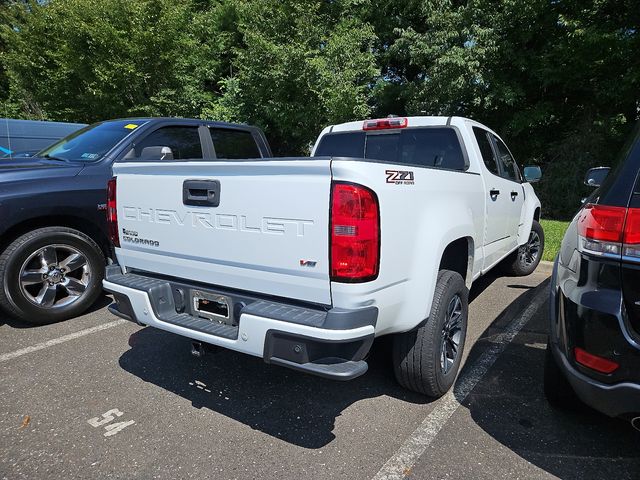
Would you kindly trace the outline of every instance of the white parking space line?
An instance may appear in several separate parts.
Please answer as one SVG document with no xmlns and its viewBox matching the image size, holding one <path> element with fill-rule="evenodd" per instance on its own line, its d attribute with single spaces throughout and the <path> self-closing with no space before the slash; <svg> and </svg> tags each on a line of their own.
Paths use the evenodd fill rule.
<svg viewBox="0 0 640 480">
<path fill-rule="evenodd" d="M 493 365 L 499 356 L 545 302 L 548 294 L 547 289 L 543 289 L 533 299 L 522 315 L 516 318 L 505 328 L 504 332 L 492 339 L 492 344 L 469 369 L 456 382 L 454 389 L 441 398 L 434 410 L 430 413 L 397 451 L 383 466 L 373 478 L 373 480 L 404 480 L 415 463 L 425 451 L 468 395 L 475 387 Z"/>
<path fill-rule="evenodd" d="M 34 352 L 88 335 L 126 323 L 125 319 L 120 319 L 107 323 L 89 328 L 41 343 L 28 347 L 11 352 L 0 355 L 0 363 Z"/>
</svg>

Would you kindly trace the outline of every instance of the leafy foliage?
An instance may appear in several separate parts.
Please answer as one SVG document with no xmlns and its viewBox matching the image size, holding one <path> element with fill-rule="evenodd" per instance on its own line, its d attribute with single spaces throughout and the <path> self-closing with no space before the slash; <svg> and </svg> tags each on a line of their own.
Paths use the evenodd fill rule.
<svg viewBox="0 0 640 480">
<path fill-rule="evenodd" d="M 339 10 L 327 8 L 326 2 L 315 0 L 300 0 L 275 3 L 269 0 L 248 0 L 238 3 L 238 29 L 242 39 L 240 48 L 235 48 L 234 74 L 223 80 L 224 97 L 214 107 L 213 116 L 234 121 L 248 121 L 264 128 L 275 151 L 289 154 L 304 153 L 324 125 L 369 116 L 370 110 L 367 101 L 368 84 L 373 82 L 378 73 L 371 47 L 374 36 L 373 29 L 352 17 L 342 17 Z"/>
<path fill-rule="evenodd" d="M 7 65 L 23 98 L 27 115 L 39 114 L 53 119 L 91 122 L 112 117 L 143 114 L 196 115 L 201 105 L 210 100 L 211 93 L 201 88 L 204 78 L 217 67 L 215 60 L 201 54 L 203 62 L 196 65 L 194 57 L 183 53 L 197 50 L 203 53 L 214 47 L 201 48 L 204 38 L 191 32 L 193 15 L 190 5 L 166 0 L 131 2 L 123 0 L 79 0 L 70 2 L 31 3 L 14 7 L 28 11 L 20 25 L 7 36 L 12 48 L 7 57 Z"/>
<path fill-rule="evenodd" d="M 405 79 L 407 97 L 406 112 L 413 114 L 421 112 L 466 115 L 489 125 L 504 137 L 521 163 L 534 163 L 544 166 L 545 178 L 539 187 L 546 214 L 563 218 L 572 215 L 585 192 L 581 187 L 582 176 L 589 166 L 613 164 L 617 150 L 639 116 L 640 63 L 636 53 L 640 45 L 640 11 L 634 1 L 528 0 L 475 0 L 457 1 L 423 2 L 423 17 L 427 26 L 407 24 L 397 31 L 398 36 L 389 49 L 391 54 L 416 67 L 419 74 Z"/>
<path fill-rule="evenodd" d="M 89 122 L 107 118 L 138 115 L 191 116 L 254 123 L 264 128 L 277 154 L 304 154 L 323 126 L 331 123 L 390 114 L 437 114 L 470 116 L 490 126 L 504 137 L 521 164 L 543 165 L 545 176 L 538 188 L 547 215 L 563 218 L 571 215 L 586 192 L 580 187 L 583 173 L 589 166 L 614 164 L 615 153 L 639 116 L 640 66 L 640 11 L 635 0 L 280 0 L 71 0 L 31 1 L 0 0 L 0 97 L 2 115 Z"/>
</svg>

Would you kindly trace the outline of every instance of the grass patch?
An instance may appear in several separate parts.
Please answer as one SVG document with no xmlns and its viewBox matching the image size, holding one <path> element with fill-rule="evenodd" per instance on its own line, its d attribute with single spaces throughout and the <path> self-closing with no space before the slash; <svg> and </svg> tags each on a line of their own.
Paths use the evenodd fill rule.
<svg viewBox="0 0 640 480">
<path fill-rule="evenodd" d="M 543 260 L 553 261 L 559 250 L 565 232 L 570 222 L 563 221 L 549 220 L 542 219 L 541 224 L 543 228 L 545 236 L 545 247 L 543 256 Z"/>
</svg>

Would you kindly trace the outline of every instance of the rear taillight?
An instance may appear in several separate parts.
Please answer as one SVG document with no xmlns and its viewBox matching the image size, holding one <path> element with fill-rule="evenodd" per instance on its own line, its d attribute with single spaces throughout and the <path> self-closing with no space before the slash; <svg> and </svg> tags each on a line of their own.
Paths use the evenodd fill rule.
<svg viewBox="0 0 640 480">
<path fill-rule="evenodd" d="M 592 354 L 581 348 L 577 347 L 574 350 L 574 355 L 576 362 L 586 367 L 601 373 L 610 374 L 619 368 L 619 364 L 611 360 Z"/>
<path fill-rule="evenodd" d="M 373 191 L 361 185 L 335 182 L 332 186 L 331 219 L 331 249 L 330 253 L 331 261 L 331 280 L 341 282 L 362 282 L 374 279 L 378 276 L 380 243 L 378 199 Z"/>
<path fill-rule="evenodd" d="M 396 117 L 391 118 L 366 120 L 363 123 L 363 130 L 377 130 L 392 129 L 403 128 L 407 127 L 408 123 L 408 119 L 404 117 L 402 118 Z"/>
<path fill-rule="evenodd" d="M 626 219 L 625 224 L 623 242 L 623 255 L 626 257 L 630 257 L 636 259 L 640 259 L 640 208 L 629 208 Z"/>
<path fill-rule="evenodd" d="M 640 209 L 588 204 L 582 210 L 577 222 L 578 232 L 581 238 L 580 245 L 581 251 L 597 255 L 640 257 Z"/>
<path fill-rule="evenodd" d="M 106 211 L 108 232 L 110 240 L 116 248 L 120 246 L 118 231 L 117 204 L 117 196 L 116 198 L 117 184 L 116 177 L 112 177 L 108 182 L 107 187 L 107 209 Z"/>
</svg>

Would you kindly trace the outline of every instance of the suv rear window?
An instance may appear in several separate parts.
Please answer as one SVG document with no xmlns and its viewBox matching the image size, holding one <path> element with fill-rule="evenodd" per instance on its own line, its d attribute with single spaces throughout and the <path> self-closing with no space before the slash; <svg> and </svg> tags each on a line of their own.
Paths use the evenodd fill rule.
<svg viewBox="0 0 640 480">
<path fill-rule="evenodd" d="M 457 133 L 451 128 L 447 127 L 437 128 L 412 128 L 390 133 L 375 133 L 355 132 L 326 134 L 321 140 L 314 156 L 340 156 L 372 159 L 401 164 L 457 170 L 463 171 L 467 167 Z"/>
<path fill-rule="evenodd" d="M 228 159 L 261 158 L 256 142 L 251 132 L 245 130 L 241 130 L 214 128 L 210 128 L 210 132 L 217 158 Z"/>
<path fill-rule="evenodd" d="M 640 208 L 640 173 L 639 173 L 636 181 L 629 206 L 629 207 L 634 208 Z M 614 173 L 610 172 L 609 174 L 610 176 Z"/>
</svg>

